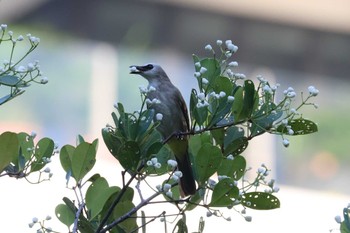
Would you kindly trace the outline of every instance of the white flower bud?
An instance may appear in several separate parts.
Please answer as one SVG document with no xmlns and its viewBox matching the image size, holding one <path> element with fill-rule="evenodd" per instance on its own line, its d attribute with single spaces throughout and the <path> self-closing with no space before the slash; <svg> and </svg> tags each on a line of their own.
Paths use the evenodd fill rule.
<svg viewBox="0 0 350 233">
<path fill-rule="evenodd" d="M 198 94 L 198 99 L 203 100 L 205 99 L 205 93 L 202 93 L 202 92 Z"/>
<path fill-rule="evenodd" d="M 199 72 L 202 74 L 203 74 L 208 71 L 207 70 L 205 67 L 201 67 Z"/>
<path fill-rule="evenodd" d="M 233 102 L 235 98 L 232 96 L 228 96 L 227 98 L 228 102 Z"/>
<path fill-rule="evenodd" d="M 196 78 L 197 78 L 201 76 L 201 73 L 199 72 L 195 72 L 194 75 Z"/>
<path fill-rule="evenodd" d="M 37 223 L 38 222 L 38 218 L 36 217 L 35 216 L 32 220 L 32 223 Z"/>
<path fill-rule="evenodd" d="M 286 147 L 288 147 L 290 143 L 288 139 L 283 139 L 283 145 Z"/>
<path fill-rule="evenodd" d="M 166 192 L 166 196 L 170 197 L 171 198 L 172 198 L 172 194 L 173 195 L 171 191 L 172 190 L 170 190 Z"/>
<path fill-rule="evenodd" d="M 223 42 L 221 41 L 223 40 L 217 40 L 216 43 L 218 46 L 221 46 Z"/>
<path fill-rule="evenodd" d="M 252 220 L 252 216 L 246 216 L 244 217 L 247 222 L 251 222 Z"/>
<path fill-rule="evenodd" d="M 44 170 L 45 173 L 50 173 L 50 171 L 51 171 L 49 167 L 46 167 Z"/>
<path fill-rule="evenodd" d="M 226 96 L 226 93 L 222 91 L 219 93 L 219 97 L 222 98 Z"/>
<path fill-rule="evenodd" d="M 158 164 L 158 159 L 155 157 L 151 159 L 152 164 L 155 165 L 157 162 Z"/>
<path fill-rule="evenodd" d="M 154 167 L 158 169 L 162 168 L 161 167 L 161 163 L 157 163 L 153 165 L 155 166 Z"/>
<path fill-rule="evenodd" d="M 177 161 L 173 160 L 172 161 L 171 159 L 167 161 L 168 167 L 169 165 L 172 169 L 173 168 L 177 167 Z"/>
<path fill-rule="evenodd" d="M 181 171 L 175 171 L 174 174 L 175 175 L 180 178 L 184 175 L 183 174 Z"/>
<path fill-rule="evenodd" d="M 163 114 L 159 113 L 156 114 L 156 119 L 157 121 L 161 121 L 163 118 Z"/>
<path fill-rule="evenodd" d="M 195 65 L 195 67 L 200 68 L 198 67 L 202 67 L 201 66 L 200 62 L 196 62 Z"/>
<path fill-rule="evenodd" d="M 232 154 L 229 154 L 227 157 L 228 160 L 233 160 L 234 158 Z"/>
<path fill-rule="evenodd" d="M 342 220 L 340 216 L 338 215 L 336 216 L 335 217 L 335 221 L 339 224 L 343 223 L 342 222 Z"/>
<path fill-rule="evenodd" d="M 229 63 L 228 66 L 233 67 L 237 67 L 238 66 L 238 62 L 234 61 L 233 61 Z"/>
<path fill-rule="evenodd" d="M 208 84 L 209 82 L 206 78 L 202 78 L 202 84 Z"/>
<path fill-rule="evenodd" d="M 212 51 L 212 46 L 209 44 L 205 46 L 205 50 L 210 51 Z"/>
<path fill-rule="evenodd" d="M 313 86 L 309 86 L 308 89 L 310 95 L 313 96 L 317 96 L 319 92 L 320 91 Z"/>
<path fill-rule="evenodd" d="M 164 192 L 168 192 L 171 188 L 171 184 L 166 183 L 166 184 L 163 185 L 163 190 Z"/>
</svg>

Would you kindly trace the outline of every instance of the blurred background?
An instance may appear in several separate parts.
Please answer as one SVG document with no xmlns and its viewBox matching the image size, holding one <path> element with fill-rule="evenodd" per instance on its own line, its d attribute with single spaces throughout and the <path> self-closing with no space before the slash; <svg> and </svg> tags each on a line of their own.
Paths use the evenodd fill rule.
<svg viewBox="0 0 350 233">
<path fill-rule="evenodd" d="M 250 149 L 244 153 L 255 170 L 262 162 L 273 170 L 273 174 L 282 190 L 276 195 L 281 199 L 282 209 L 260 213 L 252 210 L 253 222 L 248 224 L 234 211 L 232 222 L 220 221 L 224 230 L 234 225 L 238 232 L 293 232 L 326 232 L 339 226 L 333 221 L 334 215 L 339 215 L 350 200 L 350 155 L 349 95 L 350 85 L 350 2 L 346 0 L 310 0 L 306 1 L 250 0 L 218 0 L 214 1 L 200 0 L 106 0 L 102 1 L 82 0 L 69 1 L 47 0 L 0 0 L 0 24 L 5 24 L 17 35 L 30 33 L 41 39 L 39 47 L 24 63 L 40 59 L 41 69 L 50 80 L 46 86 L 33 85 L 20 97 L 0 107 L 0 131 L 36 131 L 39 137 L 51 137 L 61 145 L 74 144 L 76 135 L 81 133 L 88 141 L 100 136 L 101 128 L 112 121 L 110 116 L 115 102 L 122 102 L 128 111 L 137 110 L 140 103 L 139 86 L 147 84 L 142 78 L 129 75 L 129 65 L 154 62 L 162 65 L 187 100 L 195 83 L 192 55 L 209 56 L 203 47 L 210 43 L 215 50 L 216 39 L 230 39 L 240 48 L 232 59 L 240 64 L 236 71 L 254 80 L 259 74 L 272 83 L 281 83 L 280 92 L 291 86 L 298 92 L 307 92 L 307 86 L 314 85 L 321 92 L 314 100 L 320 107 L 307 106 L 302 110 L 303 116 L 318 122 L 319 133 L 290 139 L 290 148 L 283 147 L 281 138 L 267 135 L 253 141 Z M 64 194 L 70 191 L 65 189 L 64 176 L 58 165 L 54 177 L 57 182 L 57 191 L 47 183 L 33 187 L 20 181 L 0 179 L 1 188 L 0 202 L 16 197 L 27 203 L 9 207 L 0 213 L 1 228 L 13 232 L 35 232 L 24 224 L 38 213 L 54 215 L 53 210 Z M 117 164 L 109 154 L 101 139 L 98 166 L 117 183 L 119 179 L 119 172 L 114 172 Z M 218 227 L 216 220 L 207 218 L 207 232 Z M 0 62 L 9 58 L 5 48 L 0 48 Z M 26 50 L 19 46 L 17 55 Z M 196 227 L 199 219 L 197 215 L 193 222 Z M 42 199 L 48 200 L 44 208 Z M 63 191 L 56 197 L 60 187 Z M 300 96 L 294 104 L 300 103 Z M 46 199 L 53 196 L 57 199 Z M 204 209 L 200 214 L 205 215 Z"/>
</svg>

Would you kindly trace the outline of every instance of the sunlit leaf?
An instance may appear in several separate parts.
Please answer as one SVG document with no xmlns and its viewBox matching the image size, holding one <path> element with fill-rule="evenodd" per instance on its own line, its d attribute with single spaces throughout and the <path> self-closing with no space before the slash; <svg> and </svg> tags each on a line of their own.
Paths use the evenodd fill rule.
<svg viewBox="0 0 350 233">
<path fill-rule="evenodd" d="M 140 150 L 138 144 L 134 141 L 129 141 L 127 142 L 121 146 L 118 152 L 118 159 L 120 163 L 123 167 L 124 169 L 134 171 L 136 170 L 140 160 L 141 156 Z"/>
<path fill-rule="evenodd" d="M 119 203 L 118 203 L 116 207 L 113 212 L 113 216 L 116 220 L 117 219 L 123 216 L 131 211 L 135 206 L 131 201 L 123 201 Z M 127 219 L 118 224 L 119 228 L 120 227 L 127 232 L 131 232 L 133 230 L 137 228 L 136 215 L 136 213 L 135 213 L 125 218 Z"/>
<path fill-rule="evenodd" d="M 85 142 L 83 142 L 77 146 L 73 153 L 73 155 L 71 160 L 72 168 L 72 175 L 78 183 L 90 170 L 91 170 L 94 165 L 96 161 L 96 149 L 95 145 Z"/>
<path fill-rule="evenodd" d="M 225 207 L 230 206 L 233 202 L 232 198 L 233 199 L 237 198 L 239 195 L 239 190 L 236 185 L 235 187 L 234 181 L 235 182 L 233 179 L 229 178 L 225 178 L 225 179 L 220 180 L 215 186 L 209 206 L 214 207 Z"/>
<path fill-rule="evenodd" d="M 288 121 L 288 124 L 294 132 L 295 133 L 289 136 L 291 136 L 302 135 L 314 133 L 318 131 L 318 127 L 317 126 L 313 121 L 301 118 L 297 119 L 295 119 Z M 277 128 L 277 131 L 282 133 L 284 134 L 288 134 L 289 129 L 286 126 L 282 124 Z"/>
<path fill-rule="evenodd" d="M 280 206 L 280 202 L 278 198 L 273 195 L 269 193 L 261 192 L 252 192 L 248 193 L 245 193 L 242 197 L 242 201 L 241 199 L 242 205 L 243 205 L 248 208 L 260 210 L 269 210 L 277 208 L 281 207 Z"/>
<path fill-rule="evenodd" d="M 37 144 L 35 150 L 35 155 L 34 153 L 35 160 L 32 165 L 31 168 L 31 172 L 37 171 L 44 167 L 46 164 L 46 162 L 42 159 L 45 158 L 51 158 L 52 155 L 54 150 L 54 143 L 52 139 L 48 138 L 42 138 Z"/>
<path fill-rule="evenodd" d="M 69 227 L 74 223 L 75 217 L 75 212 L 74 212 L 65 204 L 59 204 L 55 209 L 55 213 L 57 218 L 64 224 L 68 227 Z"/>
<path fill-rule="evenodd" d="M 248 139 L 245 137 L 241 137 L 234 140 L 225 146 L 224 155 L 226 156 L 231 154 L 234 156 L 241 154 L 247 147 L 248 145 Z"/>
<path fill-rule="evenodd" d="M 102 210 L 105 204 L 110 197 L 114 194 L 120 191 L 120 187 L 109 187 L 109 185 L 106 179 L 102 177 L 101 177 L 97 179 L 91 184 L 86 192 L 86 204 L 90 212 L 90 216 L 89 219 L 91 220 L 95 218 Z"/>
<path fill-rule="evenodd" d="M 18 156 L 19 146 L 18 137 L 17 139 L 17 134 L 12 132 L 5 132 L 0 135 L 0 173 L 2 172 L 5 167 L 9 165 L 14 158 Z"/>
<path fill-rule="evenodd" d="M 227 159 L 224 160 L 221 164 L 218 170 L 218 175 L 225 175 L 234 179 L 235 180 L 239 180 L 244 174 L 246 167 L 246 161 L 244 157 L 239 155 L 236 155 L 233 160 Z"/>
<path fill-rule="evenodd" d="M 208 178 L 214 174 L 219 166 L 222 160 L 222 154 L 219 148 L 208 143 L 202 145 L 197 154 L 195 157 L 195 163 L 198 180 L 200 184 L 208 180 Z"/>
</svg>

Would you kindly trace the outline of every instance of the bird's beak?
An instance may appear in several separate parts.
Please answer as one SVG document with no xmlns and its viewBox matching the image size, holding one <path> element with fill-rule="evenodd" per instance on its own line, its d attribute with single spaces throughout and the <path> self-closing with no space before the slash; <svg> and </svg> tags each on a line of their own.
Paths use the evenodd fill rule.
<svg viewBox="0 0 350 233">
<path fill-rule="evenodd" d="M 140 74 L 147 70 L 145 67 L 147 66 L 139 66 L 133 65 L 129 67 L 130 71 L 130 74 Z"/>
</svg>

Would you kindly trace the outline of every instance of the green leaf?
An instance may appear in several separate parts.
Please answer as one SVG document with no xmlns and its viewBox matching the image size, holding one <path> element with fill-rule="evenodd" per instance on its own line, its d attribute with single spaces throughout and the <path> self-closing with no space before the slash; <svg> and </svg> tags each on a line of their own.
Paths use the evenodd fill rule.
<svg viewBox="0 0 350 233">
<path fill-rule="evenodd" d="M 232 106 L 231 111 L 234 117 L 234 121 L 237 122 L 243 119 L 243 118 L 241 115 L 241 114 L 243 107 L 243 87 L 240 86 L 236 88 L 236 91 L 234 95 L 234 100 Z"/>
<path fill-rule="evenodd" d="M 215 140 L 216 144 L 222 146 L 220 145 L 224 145 L 225 130 L 224 128 L 220 128 L 220 129 L 211 130 L 210 132 L 213 137 Z"/>
<path fill-rule="evenodd" d="M 196 170 L 198 177 L 198 181 L 200 185 L 207 181 L 209 177 L 213 175 L 217 170 L 218 166 L 219 167 L 223 157 L 221 152 L 219 148 L 208 143 L 204 143 L 201 147 L 195 157 L 195 162 Z"/>
<path fill-rule="evenodd" d="M 253 111 L 254 111 L 254 107 L 256 103 L 257 99 L 256 97 L 257 95 L 254 84 L 251 80 L 246 80 L 244 83 L 244 88 L 243 86 L 244 91 L 243 96 L 244 96 L 243 101 L 243 107 L 241 113 L 241 117 L 242 119 L 249 118 Z"/>
<path fill-rule="evenodd" d="M 294 134 L 289 136 L 291 136 L 302 135 L 314 133 L 318 131 L 318 128 L 316 124 L 312 121 L 306 119 L 300 118 L 299 119 L 295 119 L 288 121 L 288 124 L 294 132 Z M 277 127 L 277 131 L 280 132 L 284 134 L 288 134 L 288 130 L 286 126 L 282 124 Z"/>
<path fill-rule="evenodd" d="M 120 148 L 123 144 L 122 139 L 112 133 L 115 133 L 108 128 L 104 128 L 103 127 L 102 132 L 103 139 L 109 151 L 114 157 L 118 159 L 118 152 Z"/>
<path fill-rule="evenodd" d="M 191 196 L 189 201 L 187 205 L 186 204 L 186 209 L 184 210 L 189 211 L 190 211 L 196 208 L 200 202 L 204 199 L 205 191 L 207 189 L 201 188 L 199 188 L 199 189 L 195 194 Z"/>
<path fill-rule="evenodd" d="M 350 210 L 348 208 L 344 208 L 343 211 L 344 220 L 343 222 L 345 225 L 348 231 L 350 231 L 350 220 L 349 216 Z"/>
<path fill-rule="evenodd" d="M 92 144 L 85 142 L 83 142 L 77 146 L 73 153 L 73 156 L 71 160 L 72 166 L 72 175 L 78 183 L 90 170 L 91 170 L 94 165 L 96 161 L 96 146 Z"/>
<path fill-rule="evenodd" d="M 221 180 L 215 185 L 212 196 L 209 206 L 214 207 L 227 207 L 231 205 L 232 205 L 233 201 L 232 199 L 236 199 L 239 195 L 239 190 L 236 185 L 235 187 L 235 181 L 230 178 L 226 178 Z"/>
<path fill-rule="evenodd" d="M 120 188 L 115 186 L 110 188 L 106 179 L 102 177 L 101 177 L 97 179 L 91 184 L 86 192 L 86 206 L 88 207 L 90 215 L 88 220 L 92 220 L 102 211 L 105 204 L 110 197 L 114 194 L 120 191 Z"/>
<path fill-rule="evenodd" d="M 184 233 L 188 233 L 188 229 L 186 224 L 186 220 L 184 216 L 183 218 L 179 219 L 179 220 L 174 227 L 173 231 L 171 232 Z"/>
<path fill-rule="evenodd" d="M 239 155 L 236 155 L 233 160 L 227 159 L 223 160 L 218 170 L 218 175 L 225 175 L 230 177 L 234 179 L 235 180 L 239 180 L 244 174 L 246 167 L 246 161 L 244 157 Z"/>
<path fill-rule="evenodd" d="M 279 110 L 272 110 L 276 108 L 276 105 L 272 103 L 267 103 L 262 105 L 258 112 L 256 112 L 252 118 L 252 124 L 250 128 L 251 133 L 251 137 L 257 136 L 264 133 L 272 127 L 273 123 L 277 120 L 282 116 L 283 112 Z"/>
<path fill-rule="evenodd" d="M 192 89 L 190 100 L 190 109 L 191 119 L 197 124 L 201 126 L 203 125 L 206 120 L 208 116 L 208 112 L 207 108 L 201 107 L 203 108 L 198 108 L 197 105 L 198 101 L 197 97 L 197 93 L 195 89 Z"/>
<path fill-rule="evenodd" d="M 76 148 L 74 146 L 70 145 L 66 145 L 62 147 L 60 151 L 60 160 L 62 168 L 68 173 L 68 172 L 72 172 L 72 158 Z"/>
<path fill-rule="evenodd" d="M 138 121 L 137 132 L 137 138 L 142 138 L 149 128 L 153 121 L 154 113 L 154 109 L 147 109 L 141 113 L 139 117 L 141 119 Z"/>
<path fill-rule="evenodd" d="M 234 156 L 241 154 L 247 147 L 248 145 L 248 139 L 245 137 L 240 137 L 231 142 L 230 144 L 226 145 L 224 152 L 224 155 L 227 156 L 231 154 Z"/>
<path fill-rule="evenodd" d="M 3 75 L 5 76 L 0 76 L 0 84 L 3 85 L 13 87 L 17 86 L 21 83 L 24 83 L 19 77 L 11 75 Z"/>
<path fill-rule="evenodd" d="M 135 206 L 131 201 L 125 201 L 118 203 L 116 207 L 113 212 L 113 216 L 116 220 L 117 219 L 129 213 Z M 136 213 L 133 214 L 128 217 L 128 218 L 117 225 L 127 232 L 131 232 L 133 230 L 137 228 L 137 224 L 136 220 L 137 218 Z"/>
<path fill-rule="evenodd" d="M 241 201 L 242 205 L 248 208 L 259 210 L 268 210 L 275 209 L 280 207 L 280 202 L 278 198 L 273 195 L 269 193 L 261 192 L 249 192 L 251 193 L 246 193 L 242 195 L 242 199 Z"/>
<path fill-rule="evenodd" d="M 216 59 L 212 58 L 205 58 L 200 61 L 201 67 L 205 67 L 207 70 L 204 74 L 203 73 L 199 79 L 206 78 L 209 82 L 210 84 L 214 83 L 215 79 L 220 75 L 221 71 L 220 65 L 218 61 Z M 200 70 L 198 69 L 200 68 L 196 67 L 196 71 Z"/>
<path fill-rule="evenodd" d="M 125 170 L 137 171 L 135 170 L 137 169 L 141 156 L 140 149 L 138 145 L 135 141 L 129 141 L 127 142 L 121 146 L 118 152 L 118 160 Z"/>
<path fill-rule="evenodd" d="M 220 93 L 221 91 L 225 92 L 226 96 L 232 95 L 231 94 L 233 90 L 233 85 L 229 78 L 223 76 L 219 76 L 212 84 L 213 89 L 215 92 L 216 93 Z M 227 99 L 226 97 L 225 100 Z"/>
<path fill-rule="evenodd" d="M 19 146 L 18 138 L 16 133 L 10 132 L 5 132 L 0 135 L 0 173 L 9 165 L 14 158 L 18 156 Z"/>
<path fill-rule="evenodd" d="M 0 98 L 0 105 L 4 104 L 5 103 L 15 97 L 12 96 L 14 95 L 9 94 L 7 95 L 6 95 Z"/>
<path fill-rule="evenodd" d="M 44 167 L 46 164 L 45 160 L 44 162 L 43 159 L 44 158 L 49 158 L 52 156 L 54 149 L 54 143 L 52 139 L 48 138 L 42 138 L 37 144 L 35 150 L 35 155 L 34 153 L 35 160 L 32 165 L 31 168 L 31 172 L 37 171 Z"/>
<path fill-rule="evenodd" d="M 75 218 L 75 212 L 73 212 L 71 208 L 70 208 L 65 204 L 59 204 L 55 209 L 55 213 L 57 218 L 64 224 L 69 228 L 74 222 Z"/>
<path fill-rule="evenodd" d="M 20 146 L 22 150 L 22 154 L 26 160 L 29 160 L 31 158 L 33 150 L 32 149 L 34 148 L 34 144 L 33 137 L 32 138 L 29 134 L 22 132 L 17 134 Z"/>
</svg>

